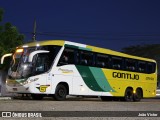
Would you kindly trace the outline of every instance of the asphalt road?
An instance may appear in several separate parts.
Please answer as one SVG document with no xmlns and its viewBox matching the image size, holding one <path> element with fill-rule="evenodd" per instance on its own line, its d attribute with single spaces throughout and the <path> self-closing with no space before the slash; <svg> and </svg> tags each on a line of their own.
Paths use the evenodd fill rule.
<svg viewBox="0 0 160 120">
<path fill-rule="evenodd" d="M 45 111 L 83 111 L 81 112 L 88 111 L 126 111 L 126 115 L 127 113 L 127 111 L 137 111 L 141 113 L 142 113 L 145 111 L 151 112 L 153 113 L 155 111 L 160 111 L 160 98 L 148 99 L 142 99 L 141 102 L 132 102 L 112 101 L 101 101 L 101 99 L 99 98 L 75 98 L 70 97 L 65 101 L 56 101 L 50 98 L 46 98 L 42 100 L 21 99 L 4 100 L 0 100 L 0 111 Z M 147 120 L 154 119 L 158 120 L 160 118 L 158 117 L 140 117 L 137 116 L 136 120 L 142 119 Z M 107 117 L 99 117 L 97 118 L 96 115 L 94 116 L 90 115 L 92 116 L 85 119 L 95 119 L 95 118 L 100 120 L 103 119 L 107 119 L 105 118 Z M 73 119 L 74 119 L 74 117 L 68 118 L 70 117 L 63 118 L 63 116 L 62 115 L 62 119 L 68 119 L 66 120 Z M 53 119 L 54 118 L 47 117 L 42 119 L 49 120 Z M 124 119 L 124 117 L 116 117 L 116 119 Z M 79 117 L 75 119 L 83 119 L 86 117 Z M 132 117 L 130 118 L 126 117 L 125 119 L 136 119 Z M 61 118 L 59 117 L 54 119 L 56 119 L 56 120 Z M 0 118 L 0 120 L 3 119 L 5 118 Z M 106 118 L 108 119 L 112 119 L 110 118 Z M 90 114 L 92 114 L 91 113 L 87 113 Z M 96 114 L 96 113 L 92 113 L 94 114 Z"/>
</svg>

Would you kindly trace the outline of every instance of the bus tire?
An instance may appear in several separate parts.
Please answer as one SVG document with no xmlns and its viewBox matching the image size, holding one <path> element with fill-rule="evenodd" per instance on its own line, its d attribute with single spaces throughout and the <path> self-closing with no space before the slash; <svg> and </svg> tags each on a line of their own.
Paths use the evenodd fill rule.
<svg viewBox="0 0 160 120">
<path fill-rule="evenodd" d="M 101 100 L 104 101 L 112 101 L 112 97 L 108 96 L 101 96 Z"/>
<path fill-rule="evenodd" d="M 142 90 L 140 89 L 136 89 L 136 92 L 133 96 L 133 101 L 138 102 L 141 100 L 142 96 Z"/>
<path fill-rule="evenodd" d="M 125 99 L 123 100 L 128 102 L 133 100 L 133 89 L 129 88 L 127 88 L 125 92 L 124 98 Z"/>
<path fill-rule="evenodd" d="M 65 100 L 67 95 L 67 90 L 65 86 L 61 84 L 59 84 L 56 88 L 54 96 L 53 96 L 55 100 L 60 101 Z"/>
<path fill-rule="evenodd" d="M 42 100 L 44 96 L 45 95 L 39 94 L 31 94 L 32 99 L 35 100 Z"/>
</svg>

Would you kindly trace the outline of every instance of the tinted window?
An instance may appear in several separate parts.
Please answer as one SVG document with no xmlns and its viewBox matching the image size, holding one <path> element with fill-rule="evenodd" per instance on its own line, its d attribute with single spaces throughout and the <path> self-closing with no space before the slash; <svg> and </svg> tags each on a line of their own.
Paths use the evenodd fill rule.
<svg viewBox="0 0 160 120">
<path fill-rule="evenodd" d="M 136 71 L 136 60 L 130 59 L 125 59 L 125 69 L 128 71 Z"/>
<path fill-rule="evenodd" d="M 107 55 L 101 54 L 97 54 L 96 61 L 96 66 L 98 67 L 105 68 L 109 68 L 109 56 Z"/>
<path fill-rule="evenodd" d="M 35 73 L 40 74 L 38 73 L 42 73 L 48 71 L 48 68 L 49 70 L 50 66 L 48 66 L 48 63 L 49 59 L 48 54 L 38 54 L 38 56 L 36 60 L 35 71 Z"/>
<path fill-rule="evenodd" d="M 145 73 L 146 71 L 146 62 L 140 61 L 138 63 L 138 71 L 141 72 Z"/>
<path fill-rule="evenodd" d="M 79 61 L 81 65 L 83 65 L 92 66 L 93 64 L 93 53 L 92 52 L 80 51 L 80 61 Z"/>
<path fill-rule="evenodd" d="M 70 64 L 74 64 L 74 50 L 66 48 L 65 49 L 63 52 L 59 62 L 58 65 L 63 65 Z"/>
<path fill-rule="evenodd" d="M 112 68 L 115 69 L 123 69 L 123 59 L 120 57 L 112 57 Z"/>
<path fill-rule="evenodd" d="M 154 73 L 155 71 L 155 63 L 147 63 L 147 73 Z"/>
</svg>

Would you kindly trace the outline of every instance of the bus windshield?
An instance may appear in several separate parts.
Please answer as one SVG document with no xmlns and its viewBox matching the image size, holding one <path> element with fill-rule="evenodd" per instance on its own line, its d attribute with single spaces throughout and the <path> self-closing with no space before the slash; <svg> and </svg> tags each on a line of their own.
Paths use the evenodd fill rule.
<svg viewBox="0 0 160 120">
<path fill-rule="evenodd" d="M 54 59 L 58 52 L 60 48 L 61 47 L 55 46 L 42 46 L 38 47 L 33 47 L 23 48 L 17 49 L 13 55 L 13 57 L 8 73 L 9 78 L 14 79 L 24 79 L 34 75 L 40 74 L 45 72 L 49 70 L 54 60 Z M 44 53 L 38 54 L 33 57 L 33 61 L 31 62 L 28 61 L 30 53 L 31 53 L 36 50 L 46 50 L 51 51 L 48 53 Z"/>
</svg>

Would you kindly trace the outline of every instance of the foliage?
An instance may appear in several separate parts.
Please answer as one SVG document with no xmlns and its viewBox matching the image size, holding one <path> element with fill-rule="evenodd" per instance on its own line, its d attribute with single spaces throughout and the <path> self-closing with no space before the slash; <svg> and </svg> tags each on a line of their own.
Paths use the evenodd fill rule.
<svg viewBox="0 0 160 120">
<path fill-rule="evenodd" d="M 159 55 L 160 48 L 160 44 L 152 44 L 150 45 L 139 45 L 127 47 L 122 49 L 122 52 L 129 54 L 138 56 L 143 57 L 149 58 L 157 60 L 160 59 L 160 53 Z"/>
<path fill-rule="evenodd" d="M 17 28 L 10 23 L 9 22 L 2 24 L 3 13 L 4 13 L 3 9 L 0 8 L 0 56 L 1 58 L 3 54 L 4 56 L 4 54 L 12 52 L 14 49 L 15 51 L 15 48 L 23 43 L 24 35 L 23 35 L 18 32 Z M 5 68 L 6 66 L 7 65 L 2 66 Z M 7 63 L 8 65 L 8 62 Z"/>
</svg>

